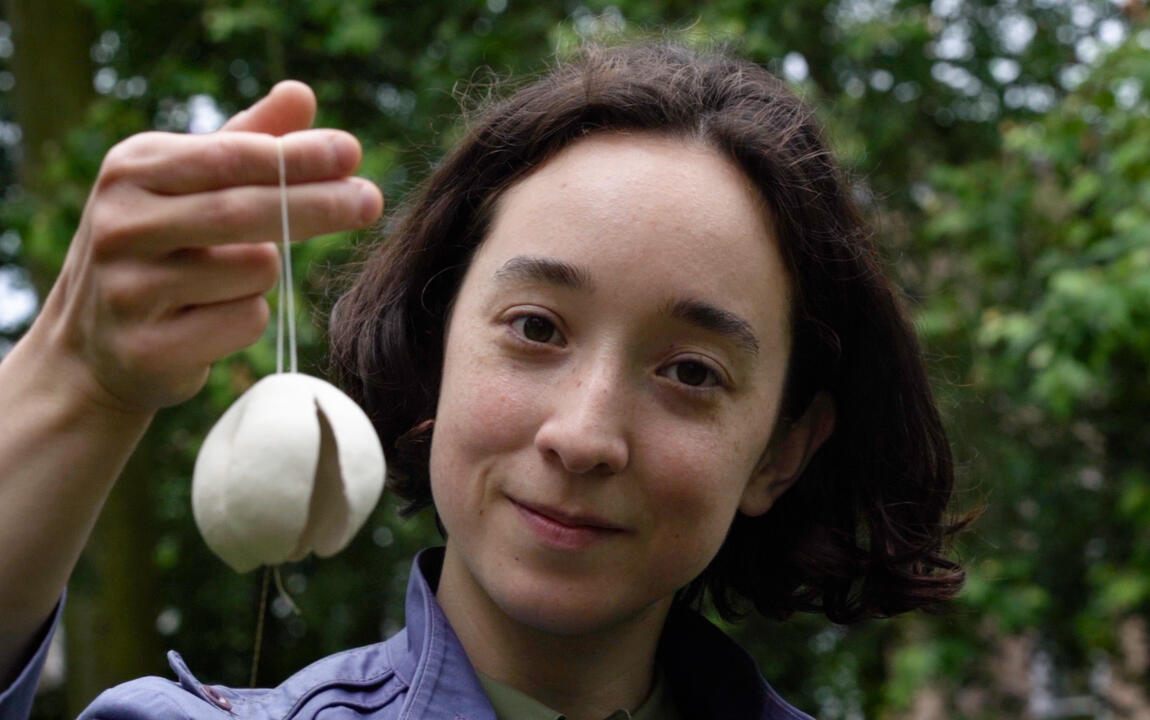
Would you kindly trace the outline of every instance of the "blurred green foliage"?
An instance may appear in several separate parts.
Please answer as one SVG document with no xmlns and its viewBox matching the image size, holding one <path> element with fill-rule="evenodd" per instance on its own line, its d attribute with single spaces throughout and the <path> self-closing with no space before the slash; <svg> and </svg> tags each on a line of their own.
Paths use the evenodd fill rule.
<svg viewBox="0 0 1150 720">
<path fill-rule="evenodd" d="M 703 5 L 675 0 L 423 2 L 415 4 L 369 0 L 231 0 L 143 2 L 85 0 L 93 29 L 91 55 L 96 98 L 68 135 L 41 149 L 43 167 L 35 187 L 19 184 L 16 143 L 1 132 L 0 179 L 6 187 L 0 222 L 21 241 L 0 243 L 0 268 L 26 267 L 42 293 L 54 278 L 103 153 L 117 140 L 144 129 L 187 130 L 192 123 L 240 110 L 285 76 L 308 81 L 320 99 L 319 124 L 346 128 L 365 145 L 364 174 L 380 183 L 393 207 L 458 134 L 459 118 L 483 101 L 499 77 L 523 78 L 586 38 L 671 29 L 692 41 L 728 43 L 787 77 L 820 113 L 904 287 L 926 346 L 962 471 L 958 508 L 987 507 L 955 550 L 969 570 L 967 589 L 942 616 L 921 615 L 842 628 L 808 616 L 777 624 L 756 620 L 732 628 L 784 696 L 821 718 L 1044 717 L 1130 717 L 1149 712 L 1146 621 L 1150 600 L 1150 124 L 1150 28 L 1144 3 L 1023 0 L 816 0 L 787 3 L 721 0 Z M 198 444 L 213 421 L 246 386 L 275 367 L 270 341 L 218 363 L 199 398 L 161 414 L 142 448 L 150 464 L 147 487 L 151 567 L 135 569 L 155 576 L 154 616 L 132 619 L 139 633 L 161 634 L 208 681 L 242 685 L 247 683 L 259 578 L 234 575 L 206 551 L 191 522 L 188 481 Z M 437 539 L 430 516 L 402 522 L 385 502 L 349 550 L 334 559 L 285 567 L 286 585 L 303 611 L 298 617 L 274 602 L 259 679 L 273 684 L 322 654 L 377 640 L 401 627 L 403 589 L 412 552 Z M 365 234 L 313 240 L 296 251 L 303 369 L 322 368 L 324 317 Z M 75 715 L 77 698 L 48 691 L 35 711 L 42 720 Z M 84 562 L 70 592 L 100 595 L 100 566 Z M 0 121 L 19 121 L 10 101 L 0 66 Z M 167 674 L 158 656 L 148 660 L 155 673 Z M 22 325 L 0 329 L 15 338 Z"/>
</svg>

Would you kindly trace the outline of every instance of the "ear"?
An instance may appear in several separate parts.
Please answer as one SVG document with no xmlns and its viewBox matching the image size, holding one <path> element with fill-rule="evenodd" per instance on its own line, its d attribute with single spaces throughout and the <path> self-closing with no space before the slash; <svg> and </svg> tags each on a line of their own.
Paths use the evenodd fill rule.
<svg viewBox="0 0 1150 720">
<path fill-rule="evenodd" d="M 835 408 L 833 400 L 827 392 L 821 391 L 815 395 L 800 419 L 786 428 L 782 437 L 774 439 L 757 466 L 744 491 L 739 507 L 740 512 L 749 516 L 758 516 L 766 513 L 783 493 L 790 488 L 799 477 L 811 458 L 832 433 L 835 423 Z"/>
</svg>

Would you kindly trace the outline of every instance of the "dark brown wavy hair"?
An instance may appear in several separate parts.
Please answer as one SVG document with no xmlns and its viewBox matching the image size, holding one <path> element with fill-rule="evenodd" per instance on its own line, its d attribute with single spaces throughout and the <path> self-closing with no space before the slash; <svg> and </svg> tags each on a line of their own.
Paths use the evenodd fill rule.
<svg viewBox="0 0 1150 720">
<path fill-rule="evenodd" d="M 785 617 L 795 611 L 821 611 L 838 624 L 896 614 L 951 598 L 963 585 L 964 571 L 944 555 L 946 538 L 962 523 L 947 524 L 944 514 L 952 493 L 953 467 L 950 447 L 933 400 L 916 335 L 883 268 L 872 237 L 809 108 L 765 69 L 720 52 L 699 52 L 669 43 L 614 47 L 591 46 L 487 109 L 399 212 L 331 314 L 332 374 L 374 421 L 389 460 L 389 484 L 413 512 L 431 503 L 427 422 L 435 414 L 441 377 L 446 317 L 474 251 L 484 240 L 500 195 L 567 145 L 591 133 L 643 131 L 705 142 L 742 170 L 766 200 L 794 290 L 791 311 L 792 347 L 780 421 L 797 420 L 819 389 L 832 394 L 838 412 L 835 430 L 795 484 L 764 517 L 737 516 L 723 546 L 702 575 L 678 593 L 677 602 L 697 606 L 708 590 L 719 613 L 730 619 L 752 608 L 769 617 Z"/>
</svg>

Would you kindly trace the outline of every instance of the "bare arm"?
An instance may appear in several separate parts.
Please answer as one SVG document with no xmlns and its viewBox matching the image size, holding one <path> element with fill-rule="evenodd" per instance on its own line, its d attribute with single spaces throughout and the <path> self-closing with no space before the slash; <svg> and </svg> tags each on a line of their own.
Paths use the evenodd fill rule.
<svg viewBox="0 0 1150 720">
<path fill-rule="evenodd" d="M 0 443 L 0 567 L 0 690 L 13 680 L 31 652 L 35 633 L 41 627 L 64 588 L 110 488 L 151 419 L 151 412 L 132 413 L 98 405 L 63 388 L 66 374 L 76 370 L 31 335 L 16 346 L 0 366 Z"/>
<path fill-rule="evenodd" d="M 265 294 L 278 275 L 279 195 L 275 143 L 268 135 L 284 135 L 292 224 L 294 239 L 363 226 L 378 217 L 383 201 L 376 187 L 353 177 L 362 152 L 353 137 L 338 131 L 308 130 L 316 108 L 311 91 L 299 83 L 285 83 L 250 110 L 233 118 L 222 132 L 202 137 L 147 133 L 120 143 L 105 159 L 59 277 L 33 326 L 0 365 L 0 691 L 10 684 L 27 660 L 38 632 L 58 601 L 111 487 L 157 410 L 189 399 L 203 386 L 212 362 L 257 340 L 268 322 Z"/>
</svg>

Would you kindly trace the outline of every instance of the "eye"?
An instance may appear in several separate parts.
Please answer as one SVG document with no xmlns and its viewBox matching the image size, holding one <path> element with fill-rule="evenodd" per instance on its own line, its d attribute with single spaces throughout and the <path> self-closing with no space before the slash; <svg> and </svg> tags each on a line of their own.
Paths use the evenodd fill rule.
<svg viewBox="0 0 1150 720">
<path fill-rule="evenodd" d="M 695 388 L 714 387 L 722 384 L 719 374 L 705 363 L 695 360 L 684 360 L 670 364 L 662 374 L 681 384 Z"/>
<path fill-rule="evenodd" d="M 554 323 L 545 317 L 538 315 L 523 315 L 512 320 L 510 324 L 517 334 L 530 342 L 544 344 L 550 344 L 563 339 Z"/>
</svg>

